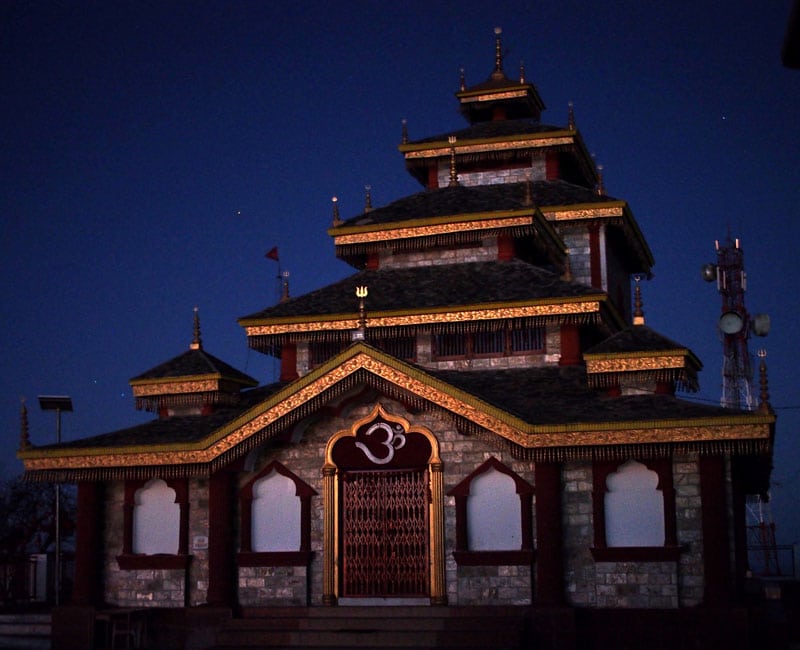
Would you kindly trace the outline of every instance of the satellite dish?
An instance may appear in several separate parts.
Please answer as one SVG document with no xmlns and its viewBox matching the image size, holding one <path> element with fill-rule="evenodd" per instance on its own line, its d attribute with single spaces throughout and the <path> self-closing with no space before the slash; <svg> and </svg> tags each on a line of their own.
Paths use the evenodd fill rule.
<svg viewBox="0 0 800 650">
<path fill-rule="evenodd" d="M 766 336 L 770 329 L 770 318 L 768 314 L 756 314 L 752 319 L 752 328 L 755 335 L 762 337 Z"/>
<path fill-rule="evenodd" d="M 738 313 L 734 311 L 729 311 L 722 314 L 718 322 L 720 330 L 726 334 L 735 334 L 740 332 L 744 325 L 743 317 Z"/>
<path fill-rule="evenodd" d="M 707 282 L 714 282 L 717 278 L 717 269 L 716 265 L 710 263 L 702 266 L 701 271 L 702 278 Z"/>
</svg>

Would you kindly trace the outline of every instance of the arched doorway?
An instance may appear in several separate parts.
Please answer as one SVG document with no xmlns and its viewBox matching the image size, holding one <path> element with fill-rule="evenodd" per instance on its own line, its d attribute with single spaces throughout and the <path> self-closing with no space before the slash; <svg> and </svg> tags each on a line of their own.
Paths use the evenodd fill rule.
<svg viewBox="0 0 800 650">
<path fill-rule="evenodd" d="M 438 450 L 438 442 L 431 432 L 423 427 L 413 427 L 404 418 L 387 413 L 378 403 L 367 417 L 354 423 L 351 428 L 337 432 L 328 442 L 323 470 L 325 519 L 323 603 L 332 605 L 343 599 L 430 599 L 431 604 L 445 604 L 444 576 L 442 466 Z"/>
</svg>

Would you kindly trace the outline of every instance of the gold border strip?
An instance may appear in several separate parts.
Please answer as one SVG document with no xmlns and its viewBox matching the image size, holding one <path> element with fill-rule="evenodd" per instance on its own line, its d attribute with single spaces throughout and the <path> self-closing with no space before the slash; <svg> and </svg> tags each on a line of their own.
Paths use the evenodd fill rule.
<svg viewBox="0 0 800 650">
<path fill-rule="evenodd" d="M 420 325 L 463 322 L 478 320 L 489 320 L 543 316 L 553 316 L 596 313 L 600 311 L 601 298 L 587 300 L 582 298 L 573 302 L 563 301 L 557 304 L 531 304 L 512 307 L 504 306 L 448 311 L 446 307 L 439 311 L 433 310 L 429 312 L 412 314 L 382 315 L 378 312 L 370 314 L 368 324 L 370 328 Z M 301 322 L 293 320 L 271 324 L 256 324 L 258 320 L 240 321 L 248 337 L 276 335 L 290 333 L 355 329 L 358 325 L 358 318 L 333 315 L 331 319 L 312 322 Z"/>
</svg>

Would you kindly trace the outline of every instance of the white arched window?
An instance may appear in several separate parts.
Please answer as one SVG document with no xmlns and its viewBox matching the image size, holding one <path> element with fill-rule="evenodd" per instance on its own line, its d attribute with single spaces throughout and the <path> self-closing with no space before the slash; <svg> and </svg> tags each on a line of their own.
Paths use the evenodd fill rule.
<svg viewBox="0 0 800 650">
<path fill-rule="evenodd" d="M 659 482 L 659 474 L 634 460 L 629 460 L 606 478 L 605 509 L 605 522 L 606 544 L 610 547 L 634 547 L 665 546 L 665 534 L 664 497 L 658 486 Z"/>
<path fill-rule="evenodd" d="M 269 474 L 261 478 L 253 484 L 252 519 L 252 551 L 259 552 L 296 551 L 300 548 L 301 536 L 301 503 L 297 491 L 296 483 L 290 478 L 273 469 Z"/>
<path fill-rule="evenodd" d="M 176 500 L 176 491 L 167 485 L 164 480 L 155 478 L 136 491 L 134 499 L 133 518 L 132 551 L 137 554 L 177 554 L 179 550 L 180 524 L 180 507 Z"/>
<path fill-rule="evenodd" d="M 475 477 L 471 482 L 467 502 L 468 547 L 469 551 L 484 550 L 519 550 L 521 546 L 521 531 L 520 500 L 514 478 L 491 467 L 489 470 Z"/>
</svg>

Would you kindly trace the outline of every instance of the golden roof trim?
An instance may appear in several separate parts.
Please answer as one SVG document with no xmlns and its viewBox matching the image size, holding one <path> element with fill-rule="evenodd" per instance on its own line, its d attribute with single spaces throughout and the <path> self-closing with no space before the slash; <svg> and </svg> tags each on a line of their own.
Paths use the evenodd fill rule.
<svg viewBox="0 0 800 650">
<path fill-rule="evenodd" d="M 558 298 L 559 302 L 540 300 L 514 304 L 504 303 L 490 303 L 470 308 L 445 307 L 421 311 L 383 312 L 370 312 L 369 324 L 371 328 L 421 325 L 484 320 L 597 313 L 606 296 L 584 296 L 586 297 Z M 245 328 L 247 336 L 261 336 L 288 333 L 355 329 L 358 325 L 358 315 L 338 314 L 312 321 L 302 316 L 266 319 L 240 319 L 239 324 Z"/>
<path fill-rule="evenodd" d="M 172 465 L 207 464 L 263 429 L 359 370 L 365 370 L 422 398 L 524 448 L 532 448 L 654 443 L 770 439 L 770 425 L 776 421 L 773 414 L 748 413 L 693 419 L 539 425 L 528 423 L 474 396 L 429 375 L 425 372 L 359 342 L 313 371 L 290 384 L 200 441 L 188 444 L 174 443 L 168 445 L 108 448 L 21 450 L 18 454 L 28 471 Z"/>
<path fill-rule="evenodd" d="M 134 397 L 145 397 L 162 395 L 166 393 L 175 394 L 185 394 L 217 391 L 220 387 L 220 383 L 219 378 L 211 378 L 203 380 L 194 379 L 190 380 L 178 379 L 174 381 L 149 381 L 135 384 L 131 383 Z"/>
<path fill-rule="evenodd" d="M 529 210 L 527 216 L 486 219 L 462 219 L 448 223 L 399 227 L 388 229 L 384 227 L 388 224 L 377 224 L 368 230 L 364 229 L 361 233 L 343 234 L 334 234 L 334 245 L 349 245 L 388 240 L 424 237 L 446 234 L 533 225 L 534 219 Z"/>
<path fill-rule="evenodd" d="M 625 212 L 626 202 L 622 200 L 615 200 L 602 202 L 549 206 L 540 206 L 541 212 L 546 216 L 552 214 L 555 221 L 578 220 L 604 217 L 609 218 L 625 216 Z"/>
<path fill-rule="evenodd" d="M 531 134 L 467 140 L 460 140 L 455 143 L 455 149 L 456 155 L 494 151 L 569 145 L 575 143 L 575 132 L 566 130 L 544 132 L 543 134 Z M 432 142 L 400 145 L 399 149 L 406 159 L 419 159 L 449 156 L 453 149 L 453 145 L 443 140 L 438 142 Z"/>
</svg>

